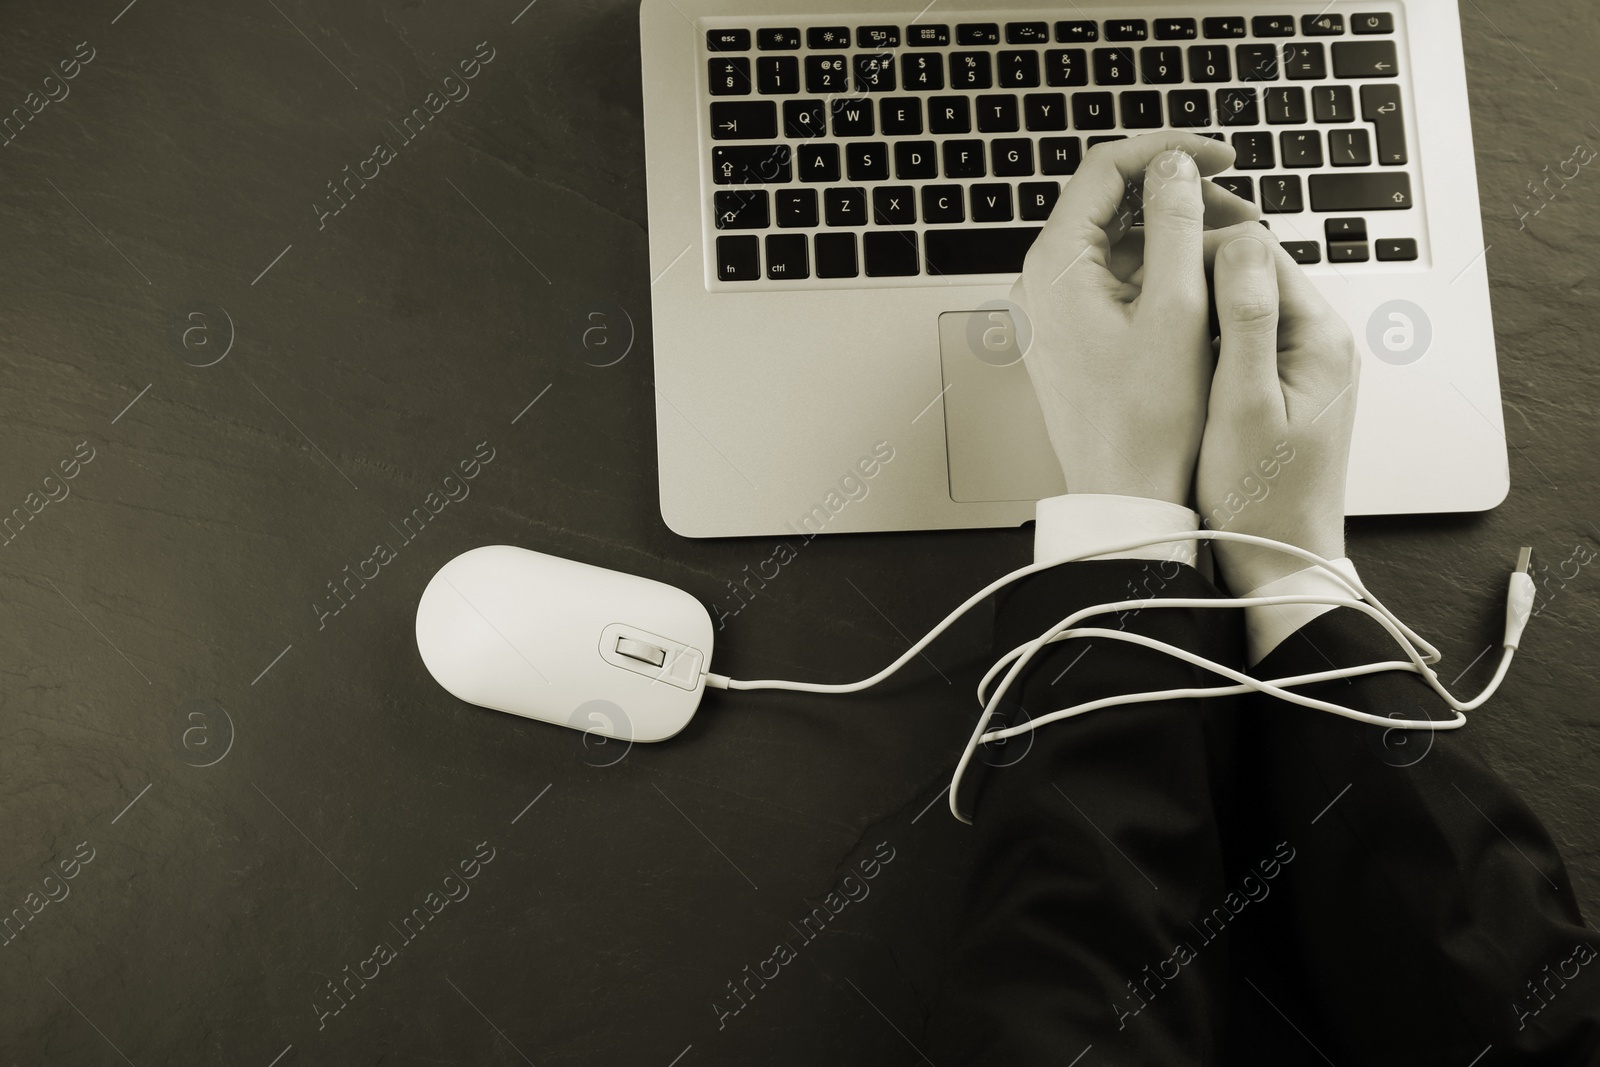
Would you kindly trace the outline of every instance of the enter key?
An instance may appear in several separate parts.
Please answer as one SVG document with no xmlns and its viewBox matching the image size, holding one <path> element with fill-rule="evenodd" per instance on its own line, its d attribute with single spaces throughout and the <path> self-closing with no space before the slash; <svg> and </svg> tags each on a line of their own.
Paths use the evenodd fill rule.
<svg viewBox="0 0 1600 1067">
<path fill-rule="evenodd" d="M 1378 164 L 1386 166 L 1402 165 L 1408 162 L 1405 133 L 1405 125 L 1400 89 L 1397 84 L 1369 84 L 1361 88 L 1362 117 L 1366 121 L 1374 124 L 1376 139 L 1376 156 Z"/>
</svg>

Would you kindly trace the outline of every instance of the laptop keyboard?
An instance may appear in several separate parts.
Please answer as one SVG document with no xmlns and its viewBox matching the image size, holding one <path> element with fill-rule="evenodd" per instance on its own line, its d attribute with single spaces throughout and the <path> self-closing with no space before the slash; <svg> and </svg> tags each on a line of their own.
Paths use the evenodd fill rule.
<svg viewBox="0 0 1600 1067">
<path fill-rule="evenodd" d="M 1393 10 L 1360 13 L 891 24 L 733 25 L 706 30 L 704 66 L 709 203 L 705 227 L 718 288 L 840 287 L 884 279 L 889 284 L 936 284 L 1015 273 L 1084 153 L 1098 142 L 1165 128 L 1229 140 L 1238 153 L 1234 167 L 1212 180 L 1256 203 L 1297 262 L 1372 269 L 1419 259 L 1399 46 Z"/>
</svg>

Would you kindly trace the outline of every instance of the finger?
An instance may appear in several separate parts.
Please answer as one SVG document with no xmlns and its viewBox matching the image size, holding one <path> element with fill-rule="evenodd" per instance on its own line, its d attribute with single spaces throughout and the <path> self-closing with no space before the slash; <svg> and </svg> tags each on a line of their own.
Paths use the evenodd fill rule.
<svg viewBox="0 0 1600 1067">
<path fill-rule="evenodd" d="M 1261 233 L 1238 235 L 1218 251 L 1214 264 L 1215 301 L 1221 333 L 1219 357 L 1211 395 L 1231 406 L 1280 423 L 1284 416 L 1284 403 L 1278 368 L 1279 286 L 1274 244 Z"/>
<path fill-rule="evenodd" d="M 1203 310 L 1204 287 L 1203 206 L 1200 175 L 1193 159 L 1183 151 L 1171 151 L 1158 156 L 1147 169 L 1144 184 L 1144 270 L 1141 303 L 1147 297 L 1158 307 L 1179 307 L 1187 304 Z"/>
<path fill-rule="evenodd" d="M 1101 143 L 1090 150 L 1070 181 L 1030 252 L 1029 260 L 1039 262 L 1053 278 L 1068 265 L 1081 261 L 1104 269 L 1108 245 L 1126 229 L 1117 223 L 1130 180 L 1140 182 L 1150 161 L 1165 151 L 1182 150 L 1191 155 L 1201 174 L 1214 174 L 1233 163 L 1234 151 L 1228 144 L 1193 134 L 1172 132 Z M 1092 272 L 1073 272 L 1080 277 Z M 1114 225 L 1118 232 L 1107 233 Z"/>
<path fill-rule="evenodd" d="M 1205 225 L 1209 228 L 1219 228 L 1243 222 L 1259 220 L 1262 210 L 1252 201 L 1240 197 L 1225 188 L 1210 181 L 1202 181 L 1201 194 L 1205 209 Z"/>
</svg>

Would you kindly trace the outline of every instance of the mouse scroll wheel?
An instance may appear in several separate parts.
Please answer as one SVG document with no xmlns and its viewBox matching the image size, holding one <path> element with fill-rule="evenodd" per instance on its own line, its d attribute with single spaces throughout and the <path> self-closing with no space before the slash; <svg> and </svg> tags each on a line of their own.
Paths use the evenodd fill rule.
<svg viewBox="0 0 1600 1067">
<path fill-rule="evenodd" d="M 656 667 L 664 666 L 667 654 L 665 650 L 649 643 L 625 637 L 618 637 L 615 648 L 617 653 Z"/>
</svg>

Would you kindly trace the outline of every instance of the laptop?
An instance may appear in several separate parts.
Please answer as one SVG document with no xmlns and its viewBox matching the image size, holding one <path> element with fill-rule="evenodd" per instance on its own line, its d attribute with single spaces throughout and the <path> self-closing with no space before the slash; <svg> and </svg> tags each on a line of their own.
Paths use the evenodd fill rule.
<svg viewBox="0 0 1600 1067">
<path fill-rule="evenodd" d="M 830 0 L 642 0 L 641 29 L 660 505 L 667 526 L 690 538 L 1015 526 L 1033 519 L 1036 500 L 1065 492 L 1005 301 L 1029 246 L 1085 152 L 1100 139 L 1174 127 L 1229 140 L 1239 152 L 1235 167 L 1214 179 L 1262 205 L 1265 220 L 1350 325 L 1363 361 L 1346 502 L 1350 515 L 1489 510 L 1507 495 L 1509 476 L 1456 0 L 1366 0 L 1307 3 L 1205 0 L 1088 4 L 955 2 L 859 4 Z"/>
</svg>

